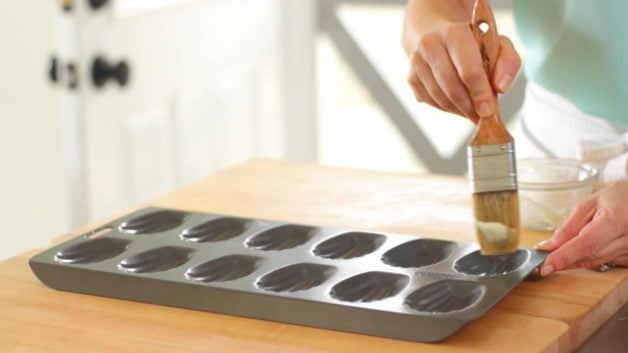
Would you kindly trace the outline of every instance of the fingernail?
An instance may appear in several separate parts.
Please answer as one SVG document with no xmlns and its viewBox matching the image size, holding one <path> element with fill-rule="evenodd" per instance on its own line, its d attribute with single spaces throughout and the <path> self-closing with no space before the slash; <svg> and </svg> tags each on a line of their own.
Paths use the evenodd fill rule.
<svg viewBox="0 0 628 353">
<path fill-rule="evenodd" d="M 544 277 L 547 276 L 553 272 L 554 272 L 554 268 L 550 265 L 545 264 L 541 267 L 540 271 L 540 275 Z"/>
<path fill-rule="evenodd" d="M 551 249 L 551 245 L 553 245 L 554 241 L 554 240 L 550 238 L 539 243 L 535 246 L 535 249 L 540 250 L 547 250 Z"/>
<path fill-rule="evenodd" d="M 504 74 L 501 78 L 498 84 L 500 90 L 503 92 L 507 91 L 510 87 L 512 83 L 512 76 L 508 75 L 509 74 Z"/>
<path fill-rule="evenodd" d="M 486 103 L 481 103 L 479 106 L 478 110 L 477 114 L 478 113 L 480 117 L 484 117 L 492 115 L 492 110 L 488 104 Z"/>
</svg>

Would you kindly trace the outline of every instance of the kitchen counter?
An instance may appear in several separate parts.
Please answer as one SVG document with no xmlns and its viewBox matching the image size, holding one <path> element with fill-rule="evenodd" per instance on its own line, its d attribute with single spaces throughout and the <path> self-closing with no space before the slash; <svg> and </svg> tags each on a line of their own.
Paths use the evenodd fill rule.
<svg viewBox="0 0 628 353">
<path fill-rule="evenodd" d="M 589 339 L 575 352 L 578 353 L 597 353 L 601 352 L 608 353 L 625 353 L 628 347 L 628 338 L 626 335 L 628 332 L 628 302 L 619 310 Z"/>
<path fill-rule="evenodd" d="M 62 351 L 93 352 L 246 352 L 559 352 L 570 352 L 577 348 L 628 301 L 628 269 L 617 269 L 603 274 L 588 270 L 571 270 L 540 280 L 523 282 L 486 314 L 441 343 L 423 344 L 216 314 L 57 291 L 42 285 L 29 270 L 27 259 L 41 250 L 33 250 L 0 263 L 0 352 Z M 173 192 L 152 202 L 135 207 L 156 206 L 337 227 L 356 228 L 474 242 L 469 191 L 465 179 L 443 176 L 387 173 L 326 167 L 310 164 L 267 161 L 253 161 L 235 167 Z M 548 237 L 546 233 L 523 231 L 522 246 L 529 247 Z M 107 221 L 102 220 L 56 239 L 55 243 L 77 236 Z M 132 211 L 126 210 L 110 219 Z"/>
</svg>

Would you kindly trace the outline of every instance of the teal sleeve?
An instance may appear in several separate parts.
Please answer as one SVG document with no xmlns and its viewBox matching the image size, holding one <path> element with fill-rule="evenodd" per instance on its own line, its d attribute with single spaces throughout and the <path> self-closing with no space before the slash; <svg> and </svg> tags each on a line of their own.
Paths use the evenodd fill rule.
<svg viewBox="0 0 628 353">
<path fill-rule="evenodd" d="M 585 113 L 598 116 L 628 127 L 628 20 L 628 0 L 514 0 L 513 4 L 517 29 L 520 37 L 527 49 L 525 72 L 527 78 L 569 99 Z"/>
</svg>

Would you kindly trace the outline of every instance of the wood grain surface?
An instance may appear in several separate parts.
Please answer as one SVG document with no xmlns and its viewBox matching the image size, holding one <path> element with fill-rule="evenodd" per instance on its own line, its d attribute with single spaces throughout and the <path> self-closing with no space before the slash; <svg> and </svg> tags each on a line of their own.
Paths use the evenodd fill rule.
<svg viewBox="0 0 628 353">
<path fill-rule="evenodd" d="M 449 339 L 437 344 L 423 344 L 285 324 L 56 291 L 38 282 L 28 267 L 28 258 L 40 250 L 34 250 L 0 263 L 0 352 L 358 352 L 569 352 L 581 344 L 628 299 L 628 269 L 617 269 L 603 274 L 583 269 L 563 272 L 542 280 L 523 282 L 483 317 L 467 325 Z M 157 206 L 339 227 L 347 227 L 470 241 L 474 240 L 469 192 L 465 179 L 430 175 L 397 174 L 324 167 L 312 164 L 265 161 L 253 161 L 230 169 L 171 193 L 153 202 L 135 207 Z M 532 246 L 549 235 L 523 231 L 522 246 Z M 61 237 L 54 242 L 66 240 L 107 221 L 103 220 Z M 126 209 L 112 218 L 131 211 Z"/>
</svg>

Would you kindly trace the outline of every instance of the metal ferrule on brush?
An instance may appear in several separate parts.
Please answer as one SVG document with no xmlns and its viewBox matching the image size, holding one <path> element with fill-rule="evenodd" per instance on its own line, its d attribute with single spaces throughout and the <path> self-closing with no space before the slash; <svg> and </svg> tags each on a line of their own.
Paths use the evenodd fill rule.
<svg viewBox="0 0 628 353">
<path fill-rule="evenodd" d="M 510 142 L 505 144 L 486 145 L 480 146 L 468 146 L 468 155 L 469 178 L 473 193 L 477 193 L 510 190 L 517 190 L 517 179 L 514 143 Z"/>
</svg>

